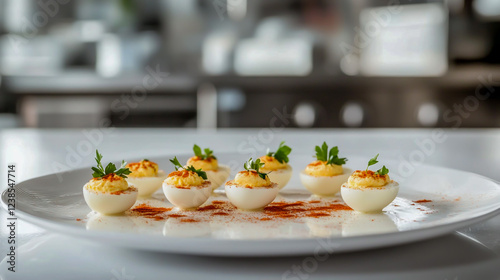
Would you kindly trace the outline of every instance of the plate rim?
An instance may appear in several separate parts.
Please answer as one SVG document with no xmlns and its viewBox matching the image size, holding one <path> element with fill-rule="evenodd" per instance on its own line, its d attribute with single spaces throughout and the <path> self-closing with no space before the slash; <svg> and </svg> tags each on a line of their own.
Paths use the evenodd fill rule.
<svg viewBox="0 0 500 280">
<path fill-rule="evenodd" d="M 113 231 L 91 231 L 73 224 L 65 224 L 39 217 L 16 208 L 15 217 L 31 223 L 44 229 L 58 233 L 90 240 L 101 243 L 107 243 L 111 245 L 143 250 L 192 255 L 217 256 L 256 257 L 260 256 L 309 255 L 316 252 L 317 247 L 306 248 L 299 250 L 289 249 L 279 250 L 274 252 L 254 250 L 243 252 L 233 249 L 226 249 L 215 252 L 209 252 L 205 250 L 171 248 L 168 245 L 183 244 L 187 242 L 201 244 L 209 242 L 214 246 L 240 246 L 260 244 L 255 248 L 260 248 L 270 243 L 302 243 L 302 247 L 309 247 L 306 243 L 316 243 L 327 242 L 334 245 L 340 239 L 343 243 L 362 244 L 357 246 L 344 248 L 333 246 L 323 246 L 319 252 L 325 252 L 331 249 L 335 253 L 351 252 L 393 246 L 420 241 L 452 233 L 461 228 L 479 223 L 500 214 L 500 203 L 495 209 L 480 215 L 449 223 L 401 231 L 377 234 L 341 237 L 280 238 L 252 239 L 222 239 L 210 237 L 168 237 L 143 234 L 151 241 L 157 241 L 157 245 L 165 245 L 167 246 L 145 246 L 141 243 L 123 242 L 132 238 L 137 238 L 138 234 Z M 423 166 L 464 173 L 464 175 L 473 176 L 495 184 L 496 190 L 500 192 L 500 182 L 477 173 L 447 167 L 425 164 Z M 48 174 L 32 178 L 17 183 L 15 186 L 70 172 L 76 172 L 89 168 L 83 167 L 62 172 Z M 8 211 L 7 200 L 8 188 L 1 193 L 1 202 L 2 208 Z M 410 235 L 411 239 L 406 239 Z M 367 238 L 371 242 L 366 242 Z"/>
<path fill-rule="evenodd" d="M 251 239 L 221 239 L 206 237 L 170 237 L 150 235 L 146 235 L 150 241 L 160 241 L 155 245 L 165 245 L 188 242 L 201 244 L 209 242 L 216 246 L 241 246 L 258 243 L 262 246 L 272 243 L 276 246 L 276 242 L 283 243 L 318 243 L 325 242 L 339 246 L 334 242 L 340 240 L 344 243 L 354 243 L 368 239 L 372 245 L 363 244 L 357 248 L 344 248 L 333 246 L 323 246 L 319 252 L 326 252 L 330 249 L 335 253 L 351 252 L 395 246 L 408 243 L 412 243 L 452 233 L 461 228 L 481 222 L 500 214 L 500 208 L 482 215 L 447 224 L 395 232 L 345 237 L 331 237 L 295 238 L 291 239 L 285 238 Z M 273 252 L 235 252 L 237 249 L 219 251 L 210 253 L 206 250 L 188 250 L 164 247 L 140 246 L 135 243 L 123 242 L 137 237 L 137 233 L 131 233 L 99 231 L 89 231 L 83 228 L 69 224 L 61 224 L 53 221 L 42 219 L 30 214 L 20 211 L 21 215 L 15 215 L 20 219 L 54 232 L 100 243 L 106 243 L 110 245 L 152 251 L 192 255 L 217 256 L 237 256 L 241 257 L 260 256 L 282 256 L 287 255 L 292 256 L 309 255 L 316 252 L 317 247 L 293 252 L 293 250 L 281 250 Z M 2 208 L 6 209 L 3 199 L 5 191 L 2 195 Z M 411 240 L 405 240 L 406 236 L 412 236 Z"/>
</svg>

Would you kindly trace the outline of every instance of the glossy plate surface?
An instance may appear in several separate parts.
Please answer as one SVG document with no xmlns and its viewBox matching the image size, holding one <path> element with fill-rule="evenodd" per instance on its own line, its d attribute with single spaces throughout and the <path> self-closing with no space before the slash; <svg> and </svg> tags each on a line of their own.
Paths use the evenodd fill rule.
<svg viewBox="0 0 500 280">
<path fill-rule="evenodd" d="M 400 183 L 400 192 L 395 201 L 380 214 L 362 214 L 342 209 L 342 197 L 321 198 L 311 195 L 300 183 L 298 172 L 304 168 L 312 158 L 308 155 L 291 157 L 294 172 L 292 179 L 269 208 L 262 212 L 240 212 L 228 203 L 222 187 L 204 205 L 203 211 L 179 211 L 172 207 L 160 190 L 149 199 L 137 201 L 136 205 L 145 204 L 150 206 L 168 208 L 165 212 L 149 216 L 139 215 L 137 211 L 130 211 L 121 216 L 102 216 L 90 211 L 83 199 L 82 186 L 91 178 L 90 168 L 76 170 L 59 175 L 55 174 L 36 178 L 19 183 L 16 187 L 16 213 L 18 217 L 48 229 L 106 244 L 148 250 L 187 254 L 229 256 L 265 256 L 314 254 L 321 252 L 344 252 L 391 246 L 430 238 L 453 232 L 458 229 L 489 218 L 500 213 L 500 185 L 487 178 L 471 173 L 444 168 L 422 165 L 406 176 L 397 175 L 397 171 L 402 170 L 399 162 L 393 161 L 381 161 L 391 170 L 390 177 Z M 232 178 L 246 159 L 233 154 L 222 154 L 218 156 L 220 163 L 233 167 Z M 368 159 L 360 158 L 351 158 L 346 166 L 352 169 L 364 168 Z M 154 159 L 166 173 L 172 170 L 168 160 L 173 156 Z M 2 207 L 7 208 L 7 192 L 2 193 Z M 188 156 L 179 156 L 179 160 L 185 162 Z"/>
</svg>

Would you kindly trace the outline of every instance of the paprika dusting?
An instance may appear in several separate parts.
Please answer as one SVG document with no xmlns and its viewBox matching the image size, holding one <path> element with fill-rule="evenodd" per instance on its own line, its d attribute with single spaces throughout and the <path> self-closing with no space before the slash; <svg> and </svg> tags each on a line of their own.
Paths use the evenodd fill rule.
<svg viewBox="0 0 500 280">
<path fill-rule="evenodd" d="M 143 203 L 130 210 L 131 214 L 135 216 L 140 216 L 158 221 L 170 218 L 178 219 L 179 222 L 187 223 L 206 222 L 211 221 L 211 217 L 220 216 L 226 217 L 228 222 L 241 220 L 242 221 L 253 222 L 286 219 L 317 218 L 333 216 L 331 212 L 342 211 L 352 211 L 351 208 L 337 201 L 328 201 L 324 202 L 319 200 L 305 201 L 281 201 L 271 203 L 260 212 L 243 212 L 239 211 L 228 201 L 217 200 L 208 205 L 200 207 L 195 211 L 188 211 L 180 213 L 171 213 L 172 208 L 158 207 L 154 207 Z"/>
<path fill-rule="evenodd" d="M 427 203 L 432 202 L 432 200 L 422 199 L 420 200 L 416 200 L 412 202 L 419 203 Z"/>
<path fill-rule="evenodd" d="M 165 217 L 161 215 L 166 212 L 171 210 L 172 208 L 157 207 L 153 207 L 143 203 L 143 204 L 138 205 L 132 209 L 131 210 L 132 214 L 135 215 L 153 219 L 158 220 L 163 220 Z"/>
<path fill-rule="evenodd" d="M 301 201 L 298 201 L 289 203 L 285 202 L 278 202 L 272 203 L 264 209 L 264 214 L 272 216 L 275 218 L 299 218 L 304 216 L 316 218 L 330 216 L 329 212 L 338 211 L 352 211 L 352 208 L 340 203 L 331 202 L 324 205 L 318 205 L 320 201 L 307 202 Z"/>
</svg>

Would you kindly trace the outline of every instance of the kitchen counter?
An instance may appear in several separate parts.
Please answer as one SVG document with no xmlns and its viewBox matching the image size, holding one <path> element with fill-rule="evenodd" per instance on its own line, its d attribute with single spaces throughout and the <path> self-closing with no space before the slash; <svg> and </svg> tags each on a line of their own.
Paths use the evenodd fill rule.
<svg viewBox="0 0 500 280">
<path fill-rule="evenodd" d="M 17 254 L 18 265 L 15 273 L 7 271 L 6 259 L 2 260 L 0 267 L 1 279 L 147 279 L 253 279 L 372 279 L 500 279 L 500 215 L 487 221 L 445 236 L 425 241 L 395 247 L 345 254 L 333 254 L 308 271 L 290 275 L 284 273 L 302 264 L 307 257 L 238 258 L 202 257 L 146 252 L 119 248 L 107 247 L 45 230 L 23 221 L 19 222 L 17 230 L 18 249 Z M 0 175 L 2 182 L 6 182 L 7 165 L 15 163 L 18 182 L 41 175 L 93 165 L 95 148 L 106 154 L 106 160 L 114 161 L 127 158 L 155 157 L 175 153 L 189 153 L 194 142 L 210 147 L 217 152 L 234 152 L 254 157 L 265 152 L 267 146 L 276 146 L 284 139 L 294 150 L 295 154 L 311 154 L 313 146 L 323 141 L 337 145 L 341 148 L 342 154 L 371 157 L 378 152 L 386 157 L 402 161 L 401 169 L 390 172 L 404 172 L 404 166 L 417 168 L 420 163 L 449 167 L 474 172 L 500 181 L 500 129 L 439 130 L 435 129 L 293 130 L 278 128 L 257 129 L 191 130 L 169 129 L 117 129 L 49 130 L 21 129 L 0 131 Z M 1 230 L 2 253 L 7 247 L 7 231 L 4 226 Z M 6 221 L 6 213 L 2 210 L 0 219 Z"/>
</svg>

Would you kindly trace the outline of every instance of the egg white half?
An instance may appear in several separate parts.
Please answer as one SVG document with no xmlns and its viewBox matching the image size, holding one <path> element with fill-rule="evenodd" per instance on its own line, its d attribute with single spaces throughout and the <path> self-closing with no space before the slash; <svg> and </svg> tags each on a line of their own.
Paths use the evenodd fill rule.
<svg viewBox="0 0 500 280">
<path fill-rule="evenodd" d="M 286 186 L 286 185 L 289 181 L 292 175 L 292 167 L 288 165 L 288 167 L 284 169 L 279 169 L 268 173 L 268 176 L 271 182 L 275 183 L 278 185 L 279 189 L 281 189 Z"/>
<path fill-rule="evenodd" d="M 378 212 L 382 211 L 382 209 L 391 203 L 396 197 L 398 193 L 399 189 L 399 184 L 396 182 L 392 182 L 380 188 L 364 188 L 360 189 L 354 188 L 349 188 L 345 183 L 341 188 L 341 195 L 345 203 L 350 207 L 356 211 L 365 213 Z"/>
<path fill-rule="evenodd" d="M 92 190 L 88 190 L 84 185 L 83 189 L 83 193 L 85 201 L 92 210 L 105 215 L 114 215 L 122 213 L 131 208 L 135 203 L 137 199 L 138 195 L 138 190 L 133 185 L 129 184 L 129 189 L 125 191 L 118 194 L 114 194 L 102 192 L 97 192 Z"/>
<path fill-rule="evenodd" d="M 200 206 L 207 201 L 210 196 L 212 192 L 211 183 L 210 181 L 206 181 L 200 186 L 192 186 L 188 188 L 177 188 L 176 186 L 168 184 L 164 182 L 163 185 L 163 191 L 167 199 L 173 204 L 179 208 L 187 210 L 195 209 Z"/>
<path fill-rule="evenodd" d="M 211 184 L 212 191 L 218 188 L 224 183 L 225 183 L 228 178 L 230 174 L 230 167 L 228 166 L 223 165 L 219 165 L 217 170 L 209 170 L 205 171 L 207 175 L 208 180 L 212 183 Z"/>
<path fill-rule="evenodd" d="M 126 178 L 127 182 L 134 185 L 138 189 L 138 193 L 139 197 L 148 197 L 157 191 L 161 187 L 164 180 L 166 179 L 167 175 L 163 170 L 159 170 L 157 176 L 153 177 L 130 177 Z"/>
<path fill-rule="evenodd" d="M 348 179 L 352 172 L 352 170 L 347 168 L 343 168 L 343 174 L 338 175 L 334 176 L 314 176 L 306 174 L 305 171 L 301 171 L 300 175 L 300 179 L 304 187 L 314 194 L 320 196 L 333 196 L 340 191 L 342 184 L 346 183 Z"/>
<path fill-rule="evenodd" d="M 274 200 L 280 189 L 276 183 L 272 183 L 272 187 L 258 187 L 248 188 L 243 186 L 239 186 L 234 184 L 226 184 L 225 189 L 226 195 L 230 202 L 240 210 L 254 211 L 262 209 Z"/>
</svg>

